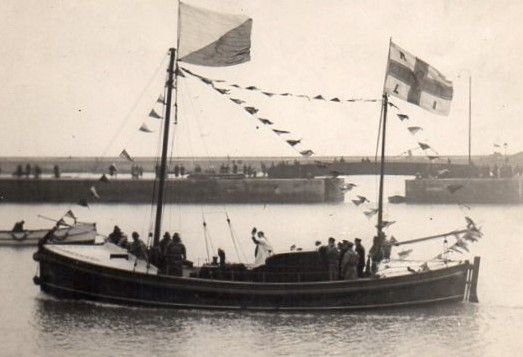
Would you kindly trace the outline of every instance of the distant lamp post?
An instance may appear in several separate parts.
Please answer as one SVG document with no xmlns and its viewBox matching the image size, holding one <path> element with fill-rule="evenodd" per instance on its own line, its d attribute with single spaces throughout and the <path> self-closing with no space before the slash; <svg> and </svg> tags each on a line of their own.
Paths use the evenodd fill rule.
<svg viewBox="0 0 523 357">
<path fill-rule="evenodd" d="M 472 128 L 471 111 L 472 104 L 471 99 L 471 90 L 472 86 L 471 71 L 468 69 L 462 69 L 458 74 L 457 78 L 461 78 L 461 77 L 460 73 L 464 71 L 468 72 L 469 81 L 469 90 L 468 107 L 469 111 L 468 112 L 468 161 L 469 165 L 472 165 L 471 150 L 471 130 Z"/>
</svg>

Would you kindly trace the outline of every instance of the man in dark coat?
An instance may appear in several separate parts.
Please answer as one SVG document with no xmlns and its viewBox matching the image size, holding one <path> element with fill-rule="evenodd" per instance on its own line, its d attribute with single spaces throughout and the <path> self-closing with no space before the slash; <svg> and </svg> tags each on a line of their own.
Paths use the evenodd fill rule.
<svg viewBox="0 0 523 357">
<path fill-rule="evenodd" d="M 139 239 L 139 235 L 136 231 L 132 233 L 132 238 L 133 240 L 129 246 L 129 252 L 138 258 L 138 259 L 147 260 L 147 249 L 144 243 Z"/>
<path fill-rule="evenodd" d="M 329 280 L 337 280 L 339 276 L 339 252 L 337 246 L 336 248 L 335 239 L 331 236 L 328 240 L 328 244 L 326 250 L 326 255 L 328 266 Z"/>
<path fill-rule="evenodd" d="M 181 276 L 183 273 L 183 263 L 186 259 L 186 249 L 182 242 L 180 237 L 178 233 L 173 233 L 172 241 L 167 248 L 166 261 L 166 274 L 171 275 Z"/>
<path fill-rule="evenodd" d="M 355 250 L 359 257 L 358 263 L 357 266 L 357 274 L 359 278 L 363 277 L 364 275 L 365 261 L 365 249 L 361 243 L 361 239 L 356 237 L 355 242 Z"/>
</svg>

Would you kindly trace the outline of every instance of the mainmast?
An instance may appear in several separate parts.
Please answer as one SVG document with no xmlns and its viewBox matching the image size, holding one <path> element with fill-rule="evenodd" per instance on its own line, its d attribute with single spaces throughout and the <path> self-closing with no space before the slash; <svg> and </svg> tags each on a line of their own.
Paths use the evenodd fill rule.
<svg viewBox="0 0 523 357">
<path fill-rule="evenodd" d="M 175 89 L 174 116 L 174 124 L 177 125 L 178 104 L 177 106 L 178 90 L 177 80 L 178 78 L 178 59 L 180 39 L 180 1 L 178 1 L 177 32 L 177 48 L 169 48 L 170 60 L 168 70 L 168 79 L 166 83 L 167 91 L 165 104 L 166 108 L 164 122 L 164 128 L 160 169 L 160 174 L 158 190 L 156 215 L 153 240 L 153 246 L 157 246 L 160 240 L 163 206 L 164 191 L 165 181 L 167 177 L 167 155 L 169 138 L 170 118 L 172 103 L 172 90 Z"/>
<path fill-rule="evenodd" d="M 164 122 L 162 150 L 159 176 L 159 182 L 157 198 L 156 217 L 155 222 L 153 246 L 159 245 L 162 217 L 165 180 L 167 176 L 167 157 L 169 137 L 172 96 L 172 89 L 176 87 L 177 78 L 175 66 L 176 58 L 176 49 L 171 48 L 169 49 L 170 55 L 170 60 L 168 70 L 168 79 L 166 83 L 167 90 L 166 99 L 166 108 Z M 175 102 L 175 117 L 177 111 Z"/>
</svg>

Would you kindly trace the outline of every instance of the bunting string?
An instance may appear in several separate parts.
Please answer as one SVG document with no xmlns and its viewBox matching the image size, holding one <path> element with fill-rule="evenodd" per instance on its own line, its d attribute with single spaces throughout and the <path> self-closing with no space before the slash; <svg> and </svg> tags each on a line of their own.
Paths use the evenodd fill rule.
<svg viewBox="0 0 523 357">
<path fill-rule="evenodd" d="M 288 97 L 303 98 L 309 100 L 316 100 L 337 103 L 369 102 L 370 103 L 381 102 L 381 99 L 369 98 L 345 98 L 335 97 L 329 98 L 325 95 L 320 94 L 316 95 L 297 94 L 288 92 L 280 93 L 263 89 L 253 85 L 244 86 L 221 79 L 211 79 L 195 73 L 183 67 L 180 67 L 185 73 L 197 78 L 206 84 L 212 86 L 217 91 L 223 94 L 228 94 L 229 90 L 215 86 L 218 82 L 223 86 L 233 87 L 233 88 L 257 92 L 268 97 Z"/>
<path fill-rule="evenodd" d="M 288 145 L 299 154 L 304 157 L 311 157 L 315 152 L 309 148 L 303 148 L 302 139 L 293 139 L 288 137 L 291 133 L 290 131 L 281 129 L 274 128 L 275 122 L 272 120 L 258 116 L 259 109 L 251 105 L 244 100 L 236 98 L 230 97 L 230 90 L 217 87 L 214 83 L 222 83 L 226 81 L 222 80 L 212 80 L 194 73 L 184 68 L 182 68 L 187 74 L 195 78 L 199 79 L 205 84 L 209 86 L 221 95 L 225 95 L 231 102 L 237 105 L 264 126 L 265 126 L 284 141 Z M 251 86 L 244 89 L 251 90 L 257 89 L 256 87 Z M 256 126 L 257 130 L 259 127 L 257 124 Z"/>
</svg>

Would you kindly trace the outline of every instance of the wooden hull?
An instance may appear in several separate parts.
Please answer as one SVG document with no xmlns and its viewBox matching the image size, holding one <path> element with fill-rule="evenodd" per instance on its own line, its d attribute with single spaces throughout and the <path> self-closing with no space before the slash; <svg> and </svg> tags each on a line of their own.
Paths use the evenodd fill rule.
<svg viewBox="0 0 523 357">
<path fill-rule="evenodd" d="M 95 223 L 78 223 L 72 227 L 66 227 L 58 229 L 54 234 L 56 238 L 54 242 L 61 244 L 87 244 L 94 243 L 97 232 Z M 25 230 L 21 232 L 5 231 L 6 230 L 0 231 L 0 246 L 10 246 L 14 247 L 33 246 L 37 246 L 39 240 L 43 238 L 49 231 L 49 229 L 39 229 L 37 230 Z"/>
<path fill-rule="evenodd" d="M 233 309 L 260 310 L 353 310 L 389 308 L 462 301 L 466 298 L 468 282 L 472 274 L 472 266 L 467 262 L 437 270 L 388 278 L 372 279 L 362 279 L 355 281 L 331 281 L 300 283 L 259 283 L 165 276 L 98 265 L 78 257 L 64 255 L 45 246 L 36 253 L 34 259 L 40 262 L 40 276 L 35 278 L 35 283 L 40 284 L 41 290 L 58 298 L 85 300 L 126 305 L 171 308 Z"/>
</svg>

